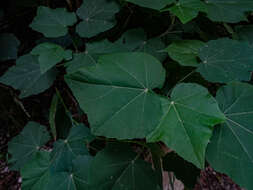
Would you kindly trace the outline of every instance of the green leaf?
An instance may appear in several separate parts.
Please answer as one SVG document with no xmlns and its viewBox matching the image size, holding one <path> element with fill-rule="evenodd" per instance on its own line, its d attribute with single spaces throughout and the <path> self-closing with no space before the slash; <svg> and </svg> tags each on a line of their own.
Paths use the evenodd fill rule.
<svg viewBox="0 0 253 190">
<path fill-rule="evenodd" d="M 89 38 L 94 36 L 100 33 L 110 29 L 114 26 L 116 21 L 115 19 L 115 15 L 119 10 L 119 6 L 117 2 L 113 0 L 84 0 L 82 5 L 77 11 L 78 16 L 83 20 L 80 24 L 78 24 L 76 29 L 78 34 L 82 37 L 86 37 Z"/>
<path fill-rule="evenodd" d="M 197 17 L 199 12 L 206 12 L 206 6 L 202 1 L 198 0 L 179 0 L 175 5 L 167 9 L 164 9 L 164 11 L 166 11 L 168 10 L 178 17 L 183 24 L 185 24 L 190 21 L 196 17 Z"/>
<path fill-rule="evenodd" d="M 251 72 L 253 69 L 253 48 L 249 44 L 245 42 L 241 42 L 233 40 L 226 38 L 210 41 L 204 46 L 206 47 L 201 48 L 199 52 L 199 56 L 202 62 L 198 67 L 197 71 L 207 80 L 211 82 L 215 82 L 226 83 L 233 81 L 238 81 L 242 80 L 249 81 L 251 76 Z"/>
<path fill-rule="evenodd" d="M 77 72 L 80 69 L 85 68 L 90 66 L 95 65 L 97 60 L 96 59 L 92 54 L 87 53 L 83 52 L 85 53 L 74 53 L 73 56 L 73 60 L 70 61 L 65 64 L 65 67 L 67 67 L 67 73 L 69 74 Z"/>
<path fill-rule="evenodd" d="M 21 168 L 22 186 L 22 190 L 46 190 L 47 188 L 47 186 L 51 176 L 50 175 L 50 171 L 49 169 L 51 164 L 50 159 L 50 152 L 42 151 L 33 156 L 32 160 L 27 163 Z"/>
<path fill-rule="evenodd" d="M 41 74 L 40 70 L 40 66 L 38 62 L 38 58 L 39 57 L 28 54 L 27 54 L 17 59 L 16 66 L 11 67 L 0 79 L 0 83 L 1 83 L 12 86 L 12 87 L 21 91 L 20 98 L 22 98 L 40 93 L 49 88 L 53 83 L 55 79 L 57 74 L 56 70 L 52 69 L 47 72 L 43 74 Z"/>
<path fill-rule="evenodd" d="M 165 79 L 165 71 L 159 61 L 150 55 L 143 53 L 118 53 L 116 54 L 105 55 L 99 58 L 98 64 L 70 75 L 65 76 L 65 80 L 77 99 L 82 109 L 87 113 L 93 134 L 98 135 L 122 139 L 140 138 L 144 137 L 152 131 L 157 124 L 162 113 L 159 96 L 152 92 L 152 89 L 162 87 Z M 95 101 L 96 106 L 93 105 Z"/>
<path fill-rule="evenodd" d="M 149 142 L 163 141 L 166 145 L 174 150 L 182 157 L 186 160 L 193 163 L 195 165 L 200 168 L 204 168 L 206 147 L 211 137 L 212 133 L 213 126 L 220 123 L 226 119 L 219 109 L 216 101 L 205 88 L 199 85 L 195 84 L 183 83 L 176 86 L 173 90 L 170 100 L 163 98 L 163 116 L 156 128 L 147 138 Z"/>
<path fill-rule="evenodd" d="M 251 0 L 225 0 L 227 1 L 221 0 L 207 0 L 206 2 L 205 0 L 208 9 L 207 14 L 208 18 L 209 18 L 214 21 L 220 22 L 235 23 L 242 21 L 246 21 L 247 19 L 245 15 L 245 13 L 253 10 L 253 1 Z"/>
<path fill-rule="evenodd" d="M 152 170 L 151 164 L 147 163 L 140 159 L 138 157 L 134 152 L 132 152 L 131 148 L 123 144 L 109 144 L 107 147 L 96 155 L 91 165 L 91 174 L 90 172 L 91 179 L 92 189 L 103 190 L 123 190 L 127 189 L 136 190 L 155 190 L 159 186 L 157 174 Z"/>
<path fill-rule="evenodd" d="M 67 68 L 67 72 L 68 74 L 73 73 L 79 70 L 80 69 L 95 65 L 97 62 L 98 56 L 104 54 L 122 52 L 126 52 L 128 51 L 126 47 L 122 44 L 118 43 L 113 43 L 107 40 L 102 40 L 104 41 L 100 41 L 86 44 L 86 49 L 84 53 L 78 53 L 74 54 L 74 57 L 72 61 L 66 63 L 65 65 Z"/>
<path fill-rule="evenodd" d="M 86 145 L 89 142 L 94 138 L 90 133 L 89 129 L 81 123 L 80 125 L 72 127 L 68 136 L 65 140 L 61 139 L 55 142 L 54 145 L 53 151 L 51 156 L 54 163 L 53 166 L 53 170 L 58 172 L 59 171 L 68 171 L 72 168 L 69 168 L 73 159 L 80 155 L 89 155 Z"/>
<path fill-rule="evenodd" d="M 253 172 L 253 151 L 252 147 L 253 141 L 253 102 L 251 101 L 253 97 L 253 89 L 252 85 L 241 83 L 232 83 L 223 87 L 217 92 L 217 100 L 221 109 L 224 113 L 226 117 L 226 122 L 220 126 L 216 127 L 211 142 L 208 146 L 207 153 L 207 159 L 208 161 L 214 169 L 220 172 L 225 173 L 230 176 L 233 180 L 244 188 L 249 190 L 253 188 Z"/>
<path fill-rule="evenodd" d="M 186 188 L 187 187 L 193 189 L 195 186 L 198 178 L 200 174 L 200 170 L 195 166 L 192 164 L 186 161 L 175 153 L 173 152 L 169 152 L 163 159 L 163 168 L 165 171 L 172 172 L 175 174 L 176 178 L 183 182 Z"/>
<path fill-rule="evenodd" d="M 197 58 L 200 47 L 201 48 L 205 45 L 204 42 L 197 40 L 181 40 L 183 41 L 178 41 L 174 42 L 167 47 L 166 50 L 171 58 L 179 63 L 180 65 L 185 66 L 189 66 L 196 67 L 199 65 L 198 62 Z"/>
<path fill-rule="evenodd" d="M 46 127 L 34 122 L 29 122 L 20 134 L 12 139 L 8 144 L 8 151 L 12 156 L 11 162 L 14 162 L 15 164 L 12 168 L 17 170 L 26 163 L 28 163 L 31 159 L 48 140 L 49 142 L 49 135 L 47 131 Z"/>
<path fill-rule="evenodd" d="M 238 25 L 240 26 L 236 26 L 236 33 L 238 34 L 236 34 L 238 38 L 239 41 L 242 41 L 250 43 L 251 47 L 253 43 L 253 25 Z"/>
<path fill-rule="evenodd" d="M 143 29 L 132 29 L 130 30 L 129 30 L 125 33 L 122 36 L 116 43 L 121 44 L 130 51 L 143 52 L 147 53 L 152 55 L 158 59 L 162 62 L 164 61 L 167 56 L 165 52 L 162 50 L 164 50 L 166 46 L 165 45 L 162 41 L 161 38 L 154 38 L 148 39 L 147 35 Z"/>
<path fill-rule="evenodd" d="M 32 161 L 24 166 L 21 170 L 22 182 L 22 189 L 27 190 L 46 190 L 50 189 L 67 190 L 73 190 L 77 189 L 84 190 L 89 190 L 87 182 L 89 180 L 90 162 L 92 161 L 92 157 L 88 156 L 78 156 L 74 161 L 70 162 L 70 166 L 71 170 L 66 172 L 53 172 L 51 169 L 52 163 L 50 157 L 50 152 L 41 152 L 36 155 Z"/>
<path fill-rule="evenodd" d="M 151 0 L 125 0 L 128 2 L 133 3 L 139 6 L 148 8 L 152 9 L 159 10 L 163 8 L 167 5 L 172 3 L 176 1 L 174 0 L 155 0 L 157 1 Z"/>
<path fill-rule="evenodd" d="M 0 61 L 4 61 L 12 59 L 17 59 L 18 47 L 20 44 L 19 40 L 12 34 L 4 33 L 2 34 L 0 34 Z"/>
<path fill-rule="evenodd" d="M 62 190 L 90 190 L 90 186 L 88 182 L 89 182 L 90 177 L 89 173 L 90 169 L 89 170 L 92 161 L 92 157 L 88 156 L 79 156 L 74 160 L 73 160 L 71 168 L 72 168 L 71 171 L 65 172 L 61 172 L 53 174 L 50 178 L 50 180 L 47 186 L 47 189 Z"/>
<path fill-rule="evenodd" d="M 68 33 L 68 26 L 70 26 L 74 25 L 77 21 L 75 13 L 71 13 L 66 10 L 65 8 L 60 8 L 52 9 L 47 7 L 41 6 L 40 6 L 37 11 L 37 15 L 34 19 L 30 26 L 32 29 L 42 33 L 46 37 L 50 37 L 52 38 L 64 36 Z"/>
<path fill-rule="evenodd" d="M 31 52 L 32 55 L 38 55 L 39 57 L 39 61 L 41 72 L 42 74 L 46 72 L 58 63 L 64 60 L 70 60 L 72 57 L 72 51 L 70 50 L 64 50 L 61 46 L 51 43 L 42 43 L 35 47 Z"/>
</svg>

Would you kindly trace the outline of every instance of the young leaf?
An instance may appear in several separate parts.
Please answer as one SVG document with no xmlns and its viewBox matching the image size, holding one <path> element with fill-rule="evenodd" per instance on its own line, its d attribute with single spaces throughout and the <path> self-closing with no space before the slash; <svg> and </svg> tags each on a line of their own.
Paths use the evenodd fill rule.
<svg viewBox="0 0 253 190">
<path fill-rule="evenodd" d="M 90 172 L 91 179 L 92 189 L 115 190 L 123 190 L 127 189 L 136 190 L 155 190 L 159 186 L 158 179 L 156 172 L 153 171 L 151 165 L 138 158 L 137 153 L 132 152 L 131 148 L 123 144 L 109 144 L 107 147 L 96 155 L 91 165 L 91 174 Z"/>
<path fill-rule="evenodd" d="M 249 189 L 253 189 L 253 172 L 253 151 L 252 147 L 253 141 L 253 102 L 251 101 L 253 97 L 253 86 L 248 84 L 240 83 L 232 83 L 223 87 L 218 91 L 217 96 L 217 100 L 221 109 L 224 113 L 226 117 L 226 122 L 220 126 L 216 127 L 211 142 L 208 146 L 207 153 L 207 159 L 208 161 L 214 169 L 220 172 L 228 174 L 233 180 L 244 188 Z"/>
<path fill-rule="evenodd" d="M 148 141 L 151 142 L 163 141 L 167 146 L 173 149 L 182 157 L 186 160 L 193 163 L 195 165 L 200 168 L 204 168 L 206 147 L 212 134 L 212 127 L 217 124 L 222 123 L 225 119 L 224 115 L 220 111 L 217 103 L 215 100 L 204 87 L 200 86 L 196 84 L 181 84 L 176 86 L 173 90 L 170 101 L 162 97 L 163 105 L 163 116 L 159 123 L 157 127 L 147 138 Z"/>
<path fill-rule="evenodd" d="M 43 33 L 45 37 L 50 37 L 52 38 L 64 36 L 68 33 L 68 26 L 70 26 L 74 25 L 77 21 L 75 13 L 74 13 L 67 12 L 67 10 L 63 8 L 59 8 L 53 9 L 47 7 L 41 6 L 40 6 L 37 11 L 37 15 L 34 19 L 30 26 L 32 29 L 37 31 Z"/>
<path fill-rule="evenodd" d="M 197 17 L 199 12 L 206 12 L 206 5 L 200 0 L 180 0 L 176 2 L 175 5 L 167 9 L 162 10 L 165 11 L 167 11 L 168 10 L 178 17 L 183 24 L 185 24 L 190 21 L 196 17 Z"/>
<path fill-rule="evenodd" d="M 78 16 L 83 20 L 80 24 L 78 24 L 76 29 L 78 34 L 82 37 L 86 37 L 89 38 L 94 36 L 100 33 L 110 29 L 115 25 L 115 15 L 119 10 L 119 6 L 117 2 L 113 0 L 84 0 L 82 5 L 77 11 Z"/>
<path fill-rule="evenodd" d="M 29 163 L 27 163 L 21 168 L 22 184 L 22 190 L 46 190 L 47 188 L 48 183 L 51 177 L 50 175 L 50 171 L 49 169 L 51 164 L 50 159 L 50 152 L 42 151 L 41 151 L 34 155 L 32 159 Z"/>
<path fill-rule="evenodd" d="M 253 10 L 253 1 L 251 0 L 225 0 L 227 1 L 221 0 L 207 0 L 206 2 L 205 0 L 208 9 L 207 13 L 208 18 L 209 18 L 214 21 L 220 22 L 235 23 L 242 21 L 246 21 L 247 19 L 245 15 L 245 13 Z"/>
<path fill-rule="evenodd" d="M 162 87 L 165 79 L 165 71 L 159 61 L 150 55 L 143 53 L 116 53 L 118 54 L 113 54 L 101 56 L 97 64 L 65 77 L 65 80 L 77 99 L 82 109 L 87 113 L 93 134 L 98 135 L 122 139 L 140 138 L 144 137 L 154 129 L 162 113 L 159 96 L 152 92 L 152 89 Z"/>
<path fill-rule="evenodd" d="M 197 71 L 207 80 L 211 82 L 215 82 L 226 83 L 233 81 L 240 81 L 242 80 L 249 81 L 251 76 L 251 72 L 253 69 L 253 48 L 246 42 L 241 42 L 233 40 L 226 38 L 214 40 L 208 42 L 204 47 L 199 50 L 199 56 L 202 62 L 198 67 Z"/>
<path fill-rule="evenodd" d="M 13 169 L 19 170 L 19 168 L 30 161 L 31 159 L 48 140 L 49 142 L 49 135 L 45 126 L 41 126 L 40 124 L 33 122 L 29 122 L 20 134 L 12 139 L 8 144 L 8 151 L 12 156 L 11 162 L 14 162 L 15 164 L 13 167 Z"/>
<path fill-rule="evenodd" d="M 38 58 L 39 62 L 41 71 L 42 74 L 46 72 L 58 63 L 64 60 L 70 60 L 72 57 L 72 51 L 70 50 L 64 50 L 61 46 L 51 43 L 42 43 L 35 47 L 31 52 L 32 55 L 37 55 L 40 57 Z"/>
<path fill-rule="evenodd" d="M 174 0 L 155 0 L 157 1 L 151 0 L 125 0 L 128 2 L 138 5 L 142 7 L 150 8 L 151 9 L 160 10 L 165 7 L 165 6 L 174 2 L 176 1 Z"/>
<path fill-rule="evenodd" d="M 80 155 L 89 155 L 88 151 L 85 145 L 89 142 L 93 140 L 94 137 L 91 135 L 89 130 L 86 126 L 82 125 L 77 125 L 79 126 L 74 126 L 70 131 L 69 135 L 68 136 L 65 140 L 61 139 L 55 142 L 54 144 L 54 148 L 51 157 L 52 155 L 53 165 L 53 170 L 58 172 L 67 171 L 70 169 L 71 163 L 73 159 Z"/>
<path fill-rule="evenodd" d="M 163 50 L 165 49 L 165 45 L 162 41 L 161 38 L 155 38 L 149 39 L 148 40 L 147 35 L 143 29 L 133 29 L 129 30 L 125 33 L 122 36 L 116 43 L 121 44 L 130 51 L 143 52 L 147 53 L 152 55 L 162 62 L 164 61 L 167 56 L 165 52 Z"/>
<path fill-rule="evenodd" d="M 204 42 L 197 40 L 181 40 L 183 41 L 178 41 L 174 42 L 167 47 L 166 50 L 171 58 L 179 63 L 180 65 L 185 66 L 189 66 L 196 67 L 199 65 L 198 62 L 197 58 L 200 47 L 201 48 L 205 45 Z"/>
<path fill-rule="evenodd" d="M 183 182 L 185 186 L 185 187 L 193 189 L 195 185 L 200 174 L 200 170 L 195 166 L 192 164 L 186 161 L 182 158 L 177 155 L 176 153 L 172 152 L 170 153 L 168 153 L 163 159 L 163 167 L 165 171 L 172 172 L 175 174 L 176 178 Z"/>
<path fill-rule="evenodd" d="M 12 34 L 4 33 L 2 34 L 0 34 L 0 61 L 4 61 L 12 59 L 17 59 L 18 47 L 20 44 L 19 40 Z"/>
<path fill-rule="evenodd" d="M 53 83 L 55 79 L 57 74 L 56 70 L 52 69 L 43 74 L 41 74 L 40 70 L 40 66 L 38 62 L 38 58 L 39 57 L 28 54 L 27 54 L 17 59 L 16 66 L 11 67 L 0 79 L 0 83 L 1 83 L 12 86 L 12 87 L 21 91 L 20 98 L 22 98 L 40 93 L 49 88 Z"/>
</svg>

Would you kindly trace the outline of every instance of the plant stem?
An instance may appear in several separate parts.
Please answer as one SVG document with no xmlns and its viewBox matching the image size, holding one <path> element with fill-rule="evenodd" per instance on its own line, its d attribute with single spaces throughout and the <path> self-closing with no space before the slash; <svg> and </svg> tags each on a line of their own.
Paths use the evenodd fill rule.
<svg viewBox="0 0 253 190">
<path fill-rule="evenodd" d="M 176 16 L 174 15 L 173 14 L 171 24 L 167 30 L 158 37 L 162 37 L 170 33 L 170 32 L 173 28 L 176 20 Z"/>
<path fill-rule="evenodd" d="M 195 73 L 196 69 L 195 69 L 189 73 L 181 79 L 171 88 L 167 94 L 167 98 L 169 96 L 174 87 L 178 84 L 182 82 L 189 77 L 194 73 Z"/>
<path fill-rule="evenodd" d="M 70 11 L 74 10 L 73 9 L 73 7 L 71 1 L 71 0 L 66 0 L 67 3 L 69 7 Z"/>
<path fill-rule="evenodd" d="M 232 39 L 233 39 L 237 40 L 238 38 L 237 34 L 236 33 L 231 26 L 226 23 L 223 23 L 223 25 L 226 29 L 229 34 L 231 35 Z"/>
<path fill-rule="evenodd" d="M 171 190 L 174 190 L 174 181 L 175 181 L 173 173 L 170 172 L 168 176 L 169 176 L 169 178 Z"/>
</svg>

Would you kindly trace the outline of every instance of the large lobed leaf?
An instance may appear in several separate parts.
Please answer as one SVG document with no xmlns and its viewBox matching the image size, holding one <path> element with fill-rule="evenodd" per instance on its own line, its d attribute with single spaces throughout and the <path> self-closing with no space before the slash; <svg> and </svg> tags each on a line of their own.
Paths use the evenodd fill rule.
<svg viewBox="0 0 253 190">
<path fill-rule="evenodd" d="M 23 131 L 17 136 L 12 139 L 8 144 L 8 151 L 11 155 L 11 162 L 15 164 L 14 165 L 13 168 L 18 170 L 21 167 L 26 163 L 30 163 L 29 162 L 34 155 L 39 152 L 40 148 L 48 141 L 49 141 L 49 135 L 45 126 L 41 126 L 40 124 L 33 122 L 29 122 L 25 127 Z"/>
<path fill-rule="evenodd" d="M 242 42 L 225 38 L 210 41 L 202 48 L 201 48 L 198 54 L 202 62 L 198 67 L 197 71 L 207 80 L 211 82 L 215 82 L 226 83 L 233 81 L 239 81 L 243 80 L 245 81 L 249 81 L 251 77 L 251 72 L 253 69 L 253 49 L 248 42 Z"/>
<path fill-rule="evenodd" d="M 247 20 L 246 13 L 253 10 L 253 1 L 251 0 L 207 0 L 206 2 L 205 0 L 207 7 L 207 15 L 211 20 L 221 22 L 236 23 L 241 21 L 245 21 Z"/>
<path fill-rule="evenodd" d="M 88 142 L 92 141 L 94 137 L 90 134 L 90 132 L 88 128 L 82 124 L 80 124 L 80 125 L 72 127 L 67 138 L 65 139 L 60 139 L 54 143 L 54 147 L 51 155 L 52 159 L 52 169 L 55 171 L 62 172 L 71 170 L 70 169 L 72 160 L 81 155 L 89 155 L 86 145 Z"/>
<path fill-rule="evenodd" d="M 69 73 L 73 73 L 79 70 L 80 69 L 91 66 L 94 66 L 97 62 L 97 60 L 100 54 L 101 55 L 111 53 L 127 52 L 127 49 L 123 44 L 119 43 L 113 43 L 107 40 L 97 41 L 99 42 L 88 43 L 86 44 L 86 48 L 85 52 L 81 53 L 75 53 L 73 57 L 73 60 L 66 63 L 65 65 L 67 68 L 67 72 Z"/>
<path fill-rule="evenodd" d="M 217 94 L 217 100 L 221 109 L 224 113 L 226 117 L 226 122 L 220 126 L 216 126 L 211 142 L 208 146 L 207 153 L 207 160 L 215 170 L 227 174 L 237 183 L 248 190 L 253 189 L 253 151 L 252 147 L 253 141 L 253 102 L 251 101 L 253 97 L 253 86 L 248 84 L 240 83 L 232 83 L 222 87 Z"/>
<path fill-rule="evenodd" d="M 81 37 L 85 37 L 89 38 L 94 36 L 100 33 L 110 29 L 115 25 L 115 15 L 119 10 L 119 6 L 117 2 L 113 0 L 84 0 L 82 5 L 77 11 L 78 16 L 82 19 L 82 22 L 78 24 L 77 28 L 77 32 Z"/>
<path fill-rule="evenodd" d="M 152 169 L 151 165 L 140 159 L 139 159 L 137 154 L 133 152 L 130 147 L 123 144 L 109 144 L 106 148 L 97 154 L 92 163 L 90 173 L 91 178 L 92 190 L 127 190 L 125 189 L 134 190 L 143 190 L 141 189 L 150 190 L 155 190 L 160 185 L 158 179 L 157 173 Z"/>
<path fill-rule="evenodd" d="M 197 17 L 199 12 L 206 12 L 206 8 L 205 3 L 199 0 L 180 0 L 176 2 L 175 5 L 166 9 L 163 10 L 167 11 L 168 10 L 178 17 L 183 24 L 184 24 L 190 21 L 196 17 Z"/>
<path fill-rule="evenodd" d="M 196 165 L 197 167 L 202 168 L 204 167 L 205 159 L 205 153 L 207 145 L 212 134 L 213 126 L 224 121 L 224 115 L 219 111 L 218 105 L 216 101 L 209 93 L 205 88 L 200 86 L 196 84 L 180 84 L 173 89 L 173 91 L 170 100 L 162 98 L 163 104 L 163 116 L 155 130 L 147 137 L 148 142 L 152 142 L 163 141 L 167 146 L 173 149 L 181 156 L 186 160 Z"/>
<path fill-rule="evenodd" d="M 127 51 L 144 52 L 154 56 L 155 57 L 160 61 L 162 62 L 164 61 L 166 57 L 166 53 L 163 50 L 165 49 L 165 45 L 161 39 L 162 38 L 157 37 L 149 39 L 145 31 L 144 30 L 139 28 L 140 29 L 133 29 L 129 30 L 123 34 L 121 38 L 116 42 L 114 43 L 121 45 L 122 47 L 123 48 L 129 50 Z"/>
<path fill-rule="evenodd" d="M 201 48 L 205 45 L 204 42 L 197 40 L 182 40 L 180 41 L 176 41 L 169 45 L 166 49 L 166 50 L 171 58 L 179 63 L 180 65 L 185 66 L 189 66 L 196 67 L 199 65 L 198 62 L 197 58 L 200 47 Z"/>
<path fill-rule="evenodd" d="M 32 55 L 37 55 L 39 56 L 38 60 L 40 65 L 41 72 L 42 74 L 48 71 L 49 70 L 58 63 L 64 60 L 70 60 L 72 57 L 72 51 L 70 50 L 65 50 L 60 46 L 56 44 L 50 43 L 44 43 L 37 45 L 31 52 Z"/>
<path fill-rule="evenodd" d="M 42 74 L 40 70 L 40 66 L 38 61 L 38 57 L 28 54 L 27 53 L 26 55 L 19 57 L 17 61 L 15 66 L 11 67 L 0 79 L 0 83 L 1 83 L 12 86 L 12 87 L 21 91 L 20 97 L 22 98 L 40 93 L 49 88 L 53 83 L 56 77 L 57 73 L 56 69 L 52 69 Z"/>
<path fill-rule="evenodd" d="M 50 153 L 43 151 L 38 154 L 34 156 L 30 163 L 25 165 L 21 170 L 21 175 L 23 180 L 22 187 L 23 190 L 46 190 L 50 189 L 61 190 L 90 190 L 87 182 L 89 178 L 89 170 L 90 164 L 93 158 L 89 156 L 79 156 L 75 159 L 69 163 L 70 170 L 63 172 L 54 172 L 51 170 L 52 164 L 50 157 Z"/>
<path fill-rule="evenodd" d="M 158 122 L 162 113 L 159 95 L 153 94 L 152 89 L 162 87 L 165 77 L 165 71 L 160 62 L 150 55 L 143 53 L 118 53 L 116 54 L 105 55 L 101 57 L 96 65 L 83 69 L 78 72 L 66 76 L 65 79 L 78 101 L 82 109 L 87 113 L 93 134 L 122 139 L 140 138 L 144 137 L 154 129 Z"/>
<path fill-rule="evenodd" d="M 59 8 L 53 9 L 47 7 L 41 6 L 39 6 L 37 11 L 37 15 L 34 19 L 30 26 L 32 29 L 37 31 L 43 33 L 45 37 L 50 37 L 52 38 L 64 36 L 68 33 L 68 26 L 75 25 L 73 24 L 77 21 L 75 13 L 73 13 L 67 12 L 67 10 L 63 8 Z"/>
</svg>

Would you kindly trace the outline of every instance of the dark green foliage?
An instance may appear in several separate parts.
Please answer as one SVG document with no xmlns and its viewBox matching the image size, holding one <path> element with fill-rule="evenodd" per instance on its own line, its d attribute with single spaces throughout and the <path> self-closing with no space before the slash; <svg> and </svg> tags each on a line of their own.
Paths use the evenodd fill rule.
<svg viewBox="0 0 253 190">
<path fill-rule="evenodd" d="M 173 172 L 176 178 L 182 181 L 186 188 L 193 188 L 201 170 L 208 164 L 216 170 L 226 174 L 246 190 L 253 190 L 253 148 L 253 89 L 252 84 L 253 58 L 253 28 L 252 22 L 253 0 L 247 0 L 155 0 L 101 0 L 65 1 L 39 1 L 35 3 L 28 0 L 21 7 L 20 2 L 13 7 L 19 10 L 30 10 L 17 20 L 22 22 L 16 26 L 12 25 L 12 20 L 0 12 L 0 29 L 4 32 L 0 36 L 0 86 L 9 86 L 21 92 L 19 97 L 14 94 L 13 98 L 25 113 L 30 121 L 21 133 L 8 142 L 9 163 L 12 168 L 21 172 L 23 190 L 162 190 L 163 171 Z M 49 104 L 41 115 L 46 121 L 32 118 L 22 103 L 37 97 L 39 106 L 45 106 L 39 97 L 44 97 Z M 170 153 L 165 154 L 161 144 L 169 148 Z M 25 22 L 24 30 L 20 29 Z M 36 120 L 46 125 L 40 125 Z M 11 22 L 6 24 L 5 19 Z"/>
</svg>

